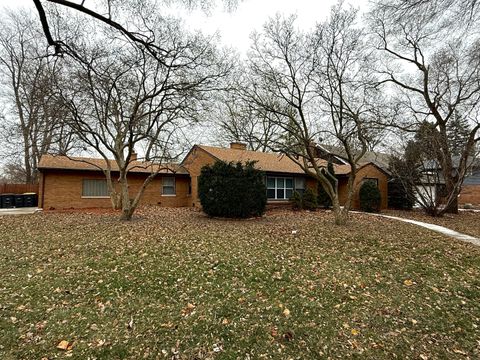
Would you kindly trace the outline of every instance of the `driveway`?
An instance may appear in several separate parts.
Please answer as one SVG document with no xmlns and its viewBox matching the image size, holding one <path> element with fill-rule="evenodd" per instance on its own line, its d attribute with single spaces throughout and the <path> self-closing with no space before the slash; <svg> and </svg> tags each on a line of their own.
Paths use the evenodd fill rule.
<svg viewBox="0 0 480 360">
<path fill-rule="evenodd" d="M 42 209 L 35 207 L 24 207 L 22 208 L 16 208 L 0 209 L 0 216 L 5 215 L 20 215 L 33 214 L 39 211 L 42 211 Z"/>
</svg>

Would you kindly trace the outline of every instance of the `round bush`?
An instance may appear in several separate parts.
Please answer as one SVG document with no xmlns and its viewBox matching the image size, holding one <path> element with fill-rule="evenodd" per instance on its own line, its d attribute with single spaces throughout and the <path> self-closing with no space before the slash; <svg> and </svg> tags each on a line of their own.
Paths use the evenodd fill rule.
<svg viewBox="0 0 480 360">
<path fill-rule="evenodd" d="M 212 165 L 208 165 L 203 167 L 198 181 L 200 201 L 204 212 L 210 216 L 233 218 L 244 218 L 263 215 L 267 202 L 266 189 L 264 182 L 264 173 L 254 167 L 254 162 L 249 162 L 244 166 L 240 163 L 229 163 L 218 161 Z"/>
<path fill-rule="evenodd" d="M 377 185 L 372 181 L 365 181 L 361 186 L 359 193 L 360 203 L 360 207 L 362 211 L 369 212 L 378 212 L 380 209 L 381 199 L 381 195 Z"/>
<path fill-rule="evenodd" d="M 415 197 L 412 186 L 403 182 L 400 178 L 396 178 L 389 181 L 388 186 L 388 207 L 390 208 L 404 210 L 411 210 L 413 206 L 415 201 Z"/>
<path fill-rule="evenodd" d="M 325 190 L 324 189 L 323 187 L 319 182 L 318 187 L 318 193 L 317 200 L 318 206 L 319 206 L 325 209 L 328 209 L 332 207 L 332 201 Z"/>
<path fill-rule="evenodd" d="M 302 198 L 302 200 L 303 208 L 307 210 L 316 210 L 318 206 L 317 198 L 317 194 L 314 192 L 309 188 L 307 188 L 304 192 Z"/>
<path fill-rule="evenodd" d="M 288 200 L 291 202 L 293 210 L 298 210 L 303 209 L 302 195 L 297 191 L 294 191 L 292 197 Z"/>
</svg>

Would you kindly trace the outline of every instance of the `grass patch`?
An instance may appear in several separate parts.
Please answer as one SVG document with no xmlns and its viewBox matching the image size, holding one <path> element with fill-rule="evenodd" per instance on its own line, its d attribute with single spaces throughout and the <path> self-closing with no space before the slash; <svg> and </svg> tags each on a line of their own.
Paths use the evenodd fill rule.
<svg viewBox="0 0 480 360">
<path fill-rule="evenodd" d="M 480 329 L 480 249 L 411 225 L 356 213 L 348 227 L 335 227 L 331 214 L 323 212 L 272 212 L 260 219 L 240 221 L 209 219 L 197 212 L 186 209 L 145 208 L 139 211 L 138 219 L 130 223 L 118 223 L 116 213 L 90 214 L 86 212 L 54 213 L 0 218 L 2 237 L 0 244 L 0 358 L 26 358 L 123 359 L 156 358 L 201 359 L 287 359 L 360 357 L 373 359 L 412 358 L 479 358 Z M 69 352 L 55 349 L 62 339 L 74 344 Z"/>
</svg>

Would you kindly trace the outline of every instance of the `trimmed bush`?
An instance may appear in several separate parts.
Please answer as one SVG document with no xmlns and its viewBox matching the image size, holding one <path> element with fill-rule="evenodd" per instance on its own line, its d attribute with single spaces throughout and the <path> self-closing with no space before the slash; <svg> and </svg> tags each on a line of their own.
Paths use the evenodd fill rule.
<svg viewBox="0 0 480 360">
<path fill-rule="evenodd" d="M 316 210 L 318 206 L 317 199 L 317 194 L 314 192 L 309 188 L 307 188 L 304 192 L 302 197 L 302 201 L 303 209 L 310 210 Z"/>
<path fill-rule="evenodd" d="M 404 183 L 400 178 L 396 178 L 389 181 L 388 186 L 388 207 L 390 208 L 404 210 L 412 210 L 415 200 L 415 196 L 412 187 Z"/>
<path fill-rule="evenodd" d="M 381 199 L 381 195 L 377 185 L 372 181 L 365 181 L 361 186 L 359 191 L 360 205 L 361 210 L 367 212 L 378 212 L 380 209 Z"/>
<path fill-rule="evenodd" d="M 244 166 L 240 163 L 229 163 L 218 161 L 212 165 L 203 166 L 198 182 L 199 189 L 198 189 L 200 201 L 204 212 L 210 216 L 233 218 L 244 218 L 263 215 L 267 202 L 266 189 L 264 182 L 264 173 L 254 167 L 254 162 L 249 162 Z"/>
<path fill-rule="evenodd" d="M 303 209 L 302 195 L 297 191 L 294 191 L 292 197 L 291 199 L 290 197 L 290 201 L 292 204 L 292 208 L 296 210 L 300 210 Z"/>
<path fill-rule="evenodd" d="M 319 182 L 318 187 L 318 197 L 317 195 L 318 200 L 318 204 L 319 206 L 325 208 L 323 209 L 328 209 L 332 207 L 332 203 L 331 199 L 326 192 L 321 184 Z"/>
<path fill-rule="evenodd" d="M 308 187 L 302 194 L 296 191 L 295 191 L 290 199 L 293 209 L 298 210 L 304 209 L 307 210 L 316 210 L 318 206 L 317 199 L 317 194 Z"/>
</svg>

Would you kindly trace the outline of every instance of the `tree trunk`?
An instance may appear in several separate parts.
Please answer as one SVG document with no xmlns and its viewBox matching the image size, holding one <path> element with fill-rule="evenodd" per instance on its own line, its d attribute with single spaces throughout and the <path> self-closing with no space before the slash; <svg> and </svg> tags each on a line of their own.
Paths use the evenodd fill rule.
<svg viewBox="0 0 480 360">
<path fill-rule="evenodd" d="M 122 199 L 121 194 L 119 194 L 114 190 L 113 189 L 110 193 L 110 197 L 112 205 L 112 207 L 114 210 L 118 210 L 122 208 Z"/>
<path fill-rule="evenodd" d="M 447 204 L 445 209 L 444 209 L 443 213 L 457 214 L 459 213 L 458 198 L 458 193 L 456 190 L 452 190 L 454 191 L 452 200 Z"/>
<path fill-rule="evenodd" d="M 342 209 L 339 202 L 338 195 L 337 193 L 332 199 L 332 206 L 334 214 L 335 220 L 335 224 L 338 225 L 342 226 L 347 224 L 348 218 L 348 209 L 344 208 Z"/>
<path fill-rule="evenodd" d="M 122 172 L 120 174 L 121 197 L 122 213 L 120 219 L 124 221 L 130 221 L 132 218 L 134 210 L 129 195 L 128 182 L 126 177 L 126 173 Z"/>
</svg>

